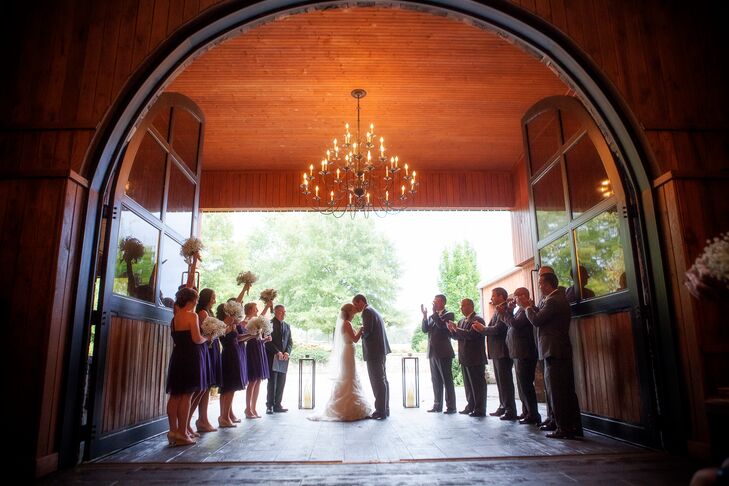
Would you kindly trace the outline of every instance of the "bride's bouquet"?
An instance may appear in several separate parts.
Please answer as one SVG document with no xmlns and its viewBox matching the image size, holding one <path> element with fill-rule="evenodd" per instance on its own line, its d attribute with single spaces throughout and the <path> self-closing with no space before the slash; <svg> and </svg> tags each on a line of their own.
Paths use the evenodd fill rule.
<svg viewBox="0 0 729 486">
<path fill-rule="evenodd" d="M 201 261 L 200 252 L 204 247 L 202 242 L 200 239 L 193 237 L 187 239 L 181 247 L 180 254 L 184 259 L 187 265 L 191 265 L 193 261 L 193 257 L 197 256 L 197 258 Z"/>
<path fill-rule="evenodd" d="M 211 340 L 224 335 L 227 327 L 225 323 L 212 316 L 208 316 L 203 322 L 201 326 L 202 331 L 202 335 L 211 339 Z"/>
<path fill-rule="evenodd" d="M 238 301 L 233 300 L 226 302 L 223 306 L 223 312 L 228 316 L 233 317 L 237 321 L 241 321 L 244 316 L 244 311 L 243 307 Z"/>
<path fill-rule="evenodd" d="M 260 296 L 260 300 L 267 304 L 272 304 L 275 299 L 277 296 L 277 291 L 274 289 L 269 288 L 261 292 Z"/>
<path fill-rule="evenodd" d="M 263 316 L 258 316 L 253 318 L 248 322 L 246 327 L 247 331 L 251 334 L 256 334 L 260 335 L 264 337 L 271 335 L 273 328 L 271 323 L 269 319 Z"/>
</svg>

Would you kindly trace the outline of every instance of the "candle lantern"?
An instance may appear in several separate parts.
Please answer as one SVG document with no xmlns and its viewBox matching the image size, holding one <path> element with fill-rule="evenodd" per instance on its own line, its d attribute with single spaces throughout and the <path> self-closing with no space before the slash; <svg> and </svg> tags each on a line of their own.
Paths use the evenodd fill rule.
<svg viewBox="0 0 729 486">
<path fill-rule="evenodd" d="M 315 359 L 310 358 L 308 354 L 303 358 L 299 358 L 299 382 L 298 405 L 299 409 L 314 409 L 315 405 L 315 372 L 316 364 Z"/>
<path fill-rule="evenodd" d="M 405 408 L 419 408 L 419 357 L 413 357 L 411 353 L 408 353 L 408 356 L 402 358 L 402 377 L 403 407 Z"/>
</svg>

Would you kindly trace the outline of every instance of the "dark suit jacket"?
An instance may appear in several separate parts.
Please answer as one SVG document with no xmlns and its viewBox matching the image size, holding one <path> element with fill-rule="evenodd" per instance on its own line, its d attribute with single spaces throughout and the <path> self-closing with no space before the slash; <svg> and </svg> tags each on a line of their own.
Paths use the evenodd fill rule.
<svg viewBox="0 0 729 486">
<path fill-rule="evenodd" d="M 495 312 L 491 318 L 486 329 L 481 333 L 487 337 L 487 345 L 488 357 L 493 360 L 494 359 L 509 358 L 509 351 L 506 343 L 506 339 L 508 328 L 505 323 L 498 319 L 498 313 Z"/>
<path fill-rule="evenodd" d="M 498 314 L 498 318 L 507 325 L 508 329 L 506 341 L 510 357 L 518 359 L 537 359 L 538 355 L 536 347 L 532 324 L 528 319 L 524 310 L 518 307 L 516 314 L 509 312 L 502 314 Z"/>
<path fill-rule="evenodd" d="M 450 339 L 450 332 L 448 331 L 446 323 L 455 319 L 454 314 L 444 309 L 441 314 L 434 314 L 422 321 L 422 331 L 428 334 L 428 343 L 427 358 L 452 358 L 455 356 Z"/>
<path fill-rule="evenodd" d="M 469 316 L 461 319 L 456 330 L 450 333 L 452 338 L 459 341 L 458 352 L 458 359 L 462 366 L 469 366 L 482 365 L 487 363 L 484 336 L 471 328 L 473 322 L 477 321 L 485 325 L 483 318 L 474 313 Z"/>
<path fill-rule="evenodd" d="M 279 352 L 291 354 L 293 343 L 290 327 L 288 323 L 279 321 L 275 316 L 272 321 L 273 330 L 271 336 L 272 338 L 270 342 L 265 343 L 266 351 L 270 358 L 274 356 Z"/>
<path fill-rule="evenodd" d="M 385 330 L 384 322 L 381 316 L 375 309 L 368 305 L 362 312 L 362 321 L 363 325 L 362 340 L 363 357 L 364 361 L 370 359 L 377 359 L 385 356 L 391 352 Z"/>
<path fill-rule="evenodd" d="M 543 359 L 551 357 L 558 358 L 571 358 L 572 354 L 569 332 L 571 317 L 571 310 L 563 289 L 561 287 L 541 301 L 538 308 L 532 307 L 526 309 L 526 315 L 537 331 L 539 359 Z"/>
</svg>

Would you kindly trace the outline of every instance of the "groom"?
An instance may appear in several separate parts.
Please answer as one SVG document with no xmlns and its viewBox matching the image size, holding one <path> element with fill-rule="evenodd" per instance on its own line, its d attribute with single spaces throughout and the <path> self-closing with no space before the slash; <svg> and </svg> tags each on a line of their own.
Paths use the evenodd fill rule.
<svg viewBox="0 0 729 486">
<path fill-rule="evenodd" d="M 389 406 L 389 385 L 386 374 L 386 354 L 391 353 L 385 330 L 384 322 L 380 314 L 373 308 L 367 304 L 367 300 L 364 295 L 358 294 L 353 298 L 352 302 L 357 312 L 362 312 L 362 337 L 363 357 L 367 364 L 368 374 L 375 398 L 375 411 L 369 418 L 376 419 L 385 419 L 390 415 Z"/>
</svg>

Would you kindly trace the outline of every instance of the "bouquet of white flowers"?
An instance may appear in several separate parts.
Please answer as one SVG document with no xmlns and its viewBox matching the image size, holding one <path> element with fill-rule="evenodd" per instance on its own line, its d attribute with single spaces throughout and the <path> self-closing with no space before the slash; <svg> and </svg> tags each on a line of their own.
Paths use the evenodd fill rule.
<svg viewBox="0 0 729 486">
<path fill-rule="evenodd" d="M 223 310 L 226 315 L 233 317 L 237 321 L 242 320 L 244 316 L 244 312 L 243 307 L 238 301 L 233 300 L 225 303 L 223 307 Z"/>
<path fill-rule="evenodd" d="M 240 272 L 237 278 L 237 284 L 249 287 L 257 281 L 257 276 L 248 270 L 244 272 Z"/>
<path fill-rule="evenodd" d="M 264 303 L 268 304 L 272 304 L 274 300 L 277 296 L 277 291 L 273 289 L 266 289 L 260 293 L 260 298 Z"/>
<path fill-rule="evenodd" d="M 253 318 L 247 323 L 246 327 L 247 331 L 251 334 L 259 334 L 264 337 L 269 336 L 272 332 L 272 325 L 269 319 L 263 316 L 258 316 Z"/>
<path fill-rule="evenodd" d="M 697 298 L 707 298 L 717 300 L 729 298 L 729 232 L 725 232 L 712 240 L 707 240 L 707 245 L 702 253 L 696 260 L 691 268 L 687 271 L 685 284 L 693 296 Z"/>
<path fill-rule="evenodd" d="M 180 255 L 184 257 L 185 262 L 189 265 L 191 265 L 193 260 L 193 256 L 197 255 L 198 259 L 201 259 L 199 253 L 204 247 L 202 242 L 199 238 L 191 237 L 185 241 L 181 248 Z"/>
<path fill-rule="evenodd" d="M 208 316 L 203 322 L 201 327 L 203 336 L 213 339 L 224 335 L 227 327 L 225 323 L 212 316 Z"/>
</svg>

